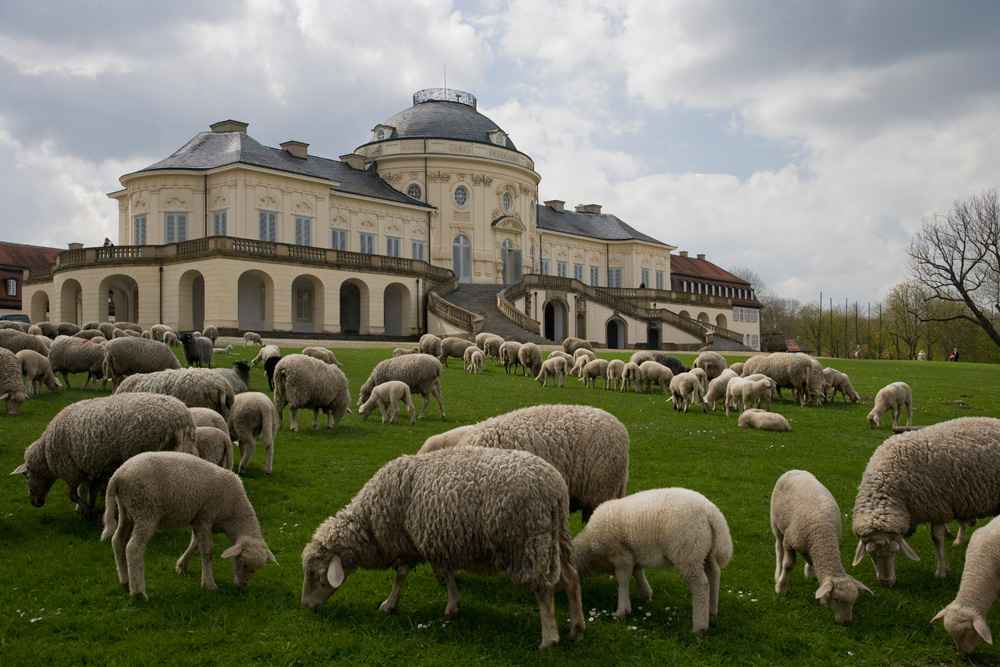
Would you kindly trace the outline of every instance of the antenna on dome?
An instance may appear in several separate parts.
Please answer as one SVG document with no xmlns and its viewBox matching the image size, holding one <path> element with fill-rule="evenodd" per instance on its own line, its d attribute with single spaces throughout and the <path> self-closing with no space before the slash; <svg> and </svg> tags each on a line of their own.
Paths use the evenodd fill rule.
<svg viewBox="0 0 1000 667">
<path fill-rule="evenodd" d="M 445 99 L 447 99 L 447 83 L 446 64 L 444 64 L 443 67 L 444 86 L 445 95 Z"/>
</svg>

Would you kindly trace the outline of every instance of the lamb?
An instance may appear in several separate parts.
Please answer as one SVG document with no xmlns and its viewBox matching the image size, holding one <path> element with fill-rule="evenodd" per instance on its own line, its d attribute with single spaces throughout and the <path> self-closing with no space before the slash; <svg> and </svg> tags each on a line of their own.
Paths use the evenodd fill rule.
<svg viewBox="0 0 1000 667">
<path fill-rule="evenodd" d="M 87 379 L 83 388 L 87 388 L 93 378 L 95 387 L 98 379 L 103 379 L 106 387 L 106 379 L 103 372 L 105 349 L 103 345 L 94 341 L 73 337 L 58 337 L 53 341 L 48 360 L 54 374 L 60 374 L 63 382 L 67 388 L 71 388 L 68 375 L 72 373 L 87 373 Z"/>
<path fill-rule="evenodd" d="M 498 363 L 502 363 L 500 352 L 501 347 L 505 342 L 503 338 L 499 336 L 491 336 L 485 340 L 483 349 L 484 355 L 492 360 L 492 365 L 496 365 Z"/>
<path fill-rule="evenodd" d="M 783 415 L 756 408 L 750 408 L 743 411 L 738 418 L 738 427 L 744 427 L 755 428 L 761 430 L 786 432 L 791 430 L 789 422 Z"/>
<path fill-rule="evenodd" d="M 573 356 L 561 350 L 555 349 L 549 352 L 547 358 L 560 357 L 567 361 L 568 366 L 572 365 L 575 361 Z"/>
<path fill-rule="evenodd" d="M 259 333 L 248 331 L 243 334 L 244 347 L 251 345 L 256 345 L 263 348 L 263 342 Z"/>
<path fill-rule="evenodd" d="M 155 324 L 150 327 L 150 334 L 153 340 L 164 342 L 164 335 L 169 332 L 175 336 L 179 336 L 179 332 L 172 327 L 162 324 Z"/>
<path fill-rule="evenodd" d="M 8 416 L 18 414 L 22 405 L 26 398 L 25 387 L 22 380 L 21 364 L 15 354 L 4 348 L 0 348 L 0 400 L 4 400 Z"/>
<path fill-rule="evenodd" d="M 661 388 L 661 392 L 666 395 L 669 391 L 670 384 L 674 376 L 670 368 L 655 361 L 645 361 L 640 366 L 640 377 L 645 391 L 650 391 L 653 384 L 657 385 Z"/>
<path fill-rule="evenodd" d="M 625 392 L 630 386 L 638 394 L 641 390 L 641 386 L 643 382 L 640 366 L 632 360 L 624 365 L 622 373 L 622 379 L 621 392 Z"/>
<path fill-rule="evenodd" d="M 103 376 L 111 379 L 113 388 L 117 388 L 122 381 L 129 376 L 139 373 L 149 373 L 166 370 L 181 369 L 180 363 L 169 346 L 164 343 L 140 338 L 109 339 L 104 345 L 105 355 L 103 366 Z"/>
<path fill-rule="evenodd" d="M 227 355 L 231 354 L 233 348 L 233 344 L 229 344 L 223 348 L 213 348 L 213 355 L 221 355 L 219 354 Z"/>
<path fill-rule="evenodd" d="M 588 523 L 573 541 L 574 560 L 581 579 L 612 572 L 618 582 L 618 606 L 614 616 L 620 618 L 630 613 L 629 580 L 634 575 L 640 596 L 649 602 L 653 593 L 642 569 L 675 567 L 692 591 L 692 633 L 700 636 L 708 629 L 710 617 L 717 615 L 721 569 L 729 563 L 733 554 L 733 545 L 726 519 L 716 505 L 696 491 L 680 488 L 664 488 L 642 491 L 620 499 L 607 501 L 597 508 Z"/>
<path fill-rule="evenodd" d="M 280 348 L 276 345 L 268 344 L 269 345 L 262 346 L 259 352 L 251 362 L 253 366 L 257 366 L 260 363 L 265 361 L 269 358 L 281 356 Z"/>
<path fill-rule="evenodd" d="M 708 387 L 708 378 L 707 373 L 704 369 L 695 367 L 690 370 L 689 373 L 697 378 L 701 388 L 702 395 L 706 394 Z"/>
<path fill-rule="evenodd" d="M 742 371 L 744 367 L 745 363 L 743 362 L 737 362 L 730 365 L 730 370 L 732 370 L 738 375 L 742 375 Z"/>
<path fill-rule="evenodd" d="M 588 360 L 593 360 L 598 358 L 592 349 L 580 347 L 572 353 L 574 362 L 578 361 L 580 357 L 587 357 Z"/>
<path fill-rule="evenodd" d="M 483 352 L 474 346 L 470 346 L 464 353 L 464 362 L 466 365 L 466 370 L 471 373 L 482 374 L 484 363 L 484 356 Z"/>
<path fill-rule="evenodd" d="M 994 518 L 990 523 L 976 531 L 970 540 L 966 555 L 959 590 L 955 600 L 935 615 L 931 622 L 942 620 L 946 630 L 954 640 L 958 649 L 967 654 L 973 652 L 979 638 L 993 645 L 992 635 L 986 621 L 987 614 L 1000 590 L 1000 560 L 997 553 L 1000 548 L 1000 520 Z"/>
<path fill-rule="evenodd" d="M 40 327 L 36 324 L 31 324 L 26 332 L 31 335 L 43 335 Z"/>
<path fill-rule="evenodd" d="M 360 390 L 358 403 L 361 404 L 368 400 L 375 386 L 391 380 L 399 380 L 404 382 L 410 387 L 411 393 L 419 393 L 423 398 L 423 407 L 417 418 L 424 417 L 431 395 L 435 398 L 439 407 L 439 415 L 443 419 L 445 415 L 440 387 L 442 368 L 440 361 L 430 356 L 421 354 L 384 360 L 377 364 Z"/>
<path fill-rule="evenodd" d="M 248 391 L 250 386 L 250 366 L 245 360 L 238 360 L 233 363 L 231 368 L 222 368 L 210 369 L 215 373 L 221 376 L 232 386 L 234 393 L 238 393 Z"/>
<path fill-rule="evenodd" d="M 474 347 L 476 343 L 461 338 L 453 337 L 447 337 L 441 340 L 439 357 L 443 366 L 447 367 L 448 357 L 463 358 L 465 350 L 470 347 Z"/>
<path fill-rule="evenodd" d="M 307 356 L 311 356 L 331 365 L 341 366 L 341 364 L 336 358 L 333 352 L 327 348 L 319 347 L 307 347 L 302 349 L 301 353 Z"/>
<path fill-rule="evenodd" d="M 628 477 L 629 435 L 624 425 L 613 415 L 596 407 L 581 405 L 538 405 L 517 410 L 489 419 L 469 427 L 462 427 L 428 439 L 420 449 L 421 454 L 457 445 L 524 450 L 540 456 L 559 470 L 569 487 L 570 511 L 580 510 L 586 522 L 596 507 L 606 500 L 625 496 Z"/>
<path fill-rule="evenodd" d="M 775 537 L 776 566 L 775 575 L 775 592 L 781 596 L 787 592 L 790 576 L 794 567 L 797 553 L 805 560 L 805 578 L 818 578 L 820 586 L 815 593 L 816 599 L 833 611 L 836 621 L 842 625 L 851 623 L 853 606 L 861 590 L 873 594 L 866 586 L 846 573 L 841 560 L 840 549 L 842 526 L 840 510 L 832 493 L 809 472 L 802 470 L 788 470 L 778 479 L 771 496 L 770 511 L 771 527 Z"/>
<path fill-rule="evenodd" d="M 189 546 L 177 562 L 175 569 L 179 574 L 185 571 L 196 549 L 200 550 L 202 564 L 201 585 L 208 590 L 216 590 L 212 566 L 213 532 L 224 532 L 234 545 L 222 552 L 223 559 L 230 559 L 234 573 L 234 586 L 244 588 L 254 573 L 268 562 L 278 563 L 261 535 L 259 523 L 240 480 L 234 473 L 195 457 L 173 452 L 149 452 L 134 457 L 124 463 L 111 478 L 108 484 L 102 541 L 111 536 L 119 580 L 135 600 L 148 601 L 145 583 L 145 553 L 148 542 L 157 529 L 192 525 L 192 538 Z"/>
<path fill-rule="evenodd" d="M 374 387 L 368 400 L 360 406 L 359 414 L 365 421 L 376 406 L 380 410 L 382 423 L 395 423 L 399 410 L 399 403 L 402 401 L 411 418 L 411 425 L 415 425 L 416 419 L 409 386 L 404 381 L 392 380 L 378 385 Z"/>
<path fill-rule="evenodd" d="M 703 412 L 707 412 L 707 408 L 702 398 L 702 386 L 699 377 L 691 372 L 674 375 L 669 385 L 675 410 L 686 413 L 689 404 L 701 403 Z"/>
<path fill-rule="evenodd" d="M 63 479 L 67 484 L 69 497 L 84 515 L 92 514 L 101 482 L 106 482 L 124 461 L 141 452 L 171 450 L 195 455 L 195 427 L 191 414 L 181 401 L 173 397 L 147 393 L 131 393 L 78 401 L 62 409 L 49 423 L 42 434 L 25 451 L 25 462 L 10 474 L 24 474 L 27 481 L 31 505 L 40 508 L 56 479 Z M 84 499 L 89 485 L 90 501 Z"/>
<path fill-rule="evenodd" d="M 219 335 L 218 329 L 213 325 L 209 325 L 204 327 L 201 336 L 211 339 L 213 346 Z"/>
<path fill-rule="evenodd" d="M 636 364 L 636 365 L 640 365 L 646 361 L 653 361 L 654 357 L 653 353 L 647 350 L 641 350 L 636 352 L 631 355 L 629 361 Z"/>
<path fill-rule="evenodd" d="M 396 568 L 396 580 L 390 595 L 379 608 L 386 613 L 396 609 L 408 571 L 425 560 L 445 581 L 448 592 L 447 617 L 457 614 L 460 601 L 456 580 L 457 570 L 470 568 L 477 572 L 503 571 L 516 584 L 530 586 L 538 601 L 542 628 L 542 649 L 559 643 L 554 604 L 554 586 L 560 581 L 567 594 L 572 622 L 570 638 L 581 640 L 585 629 L 578 576 L 572 561 L 570 535 L 567 522 L 569 501 L 565 481 L 551 465 L 527 452 L 462 447 L 424 455 L 402 456 L 384 465 L 346 507 L 320 525 L 302 555 L 304 576 L 301 603 L 312 611 L 321 607 L 354 570 Z M 460 492 L 463 503 L 452 502 Z"/>
<path fill-rule="evenodd" d="M 728 382 L 733 378 L 738 377 L 737 373 L 729 369 L 724 369 L 719 375 L 711 380 L 707 391 L 703 399 L 706 404 L 711 403 L 713 412 L 715 411 L 718 399 L 726 400 Z"/>
<path fill-rule="evenodd" d="M 5 348 L 14 353 L 27 349 L 32 350 L 44 356 L 48 356 L 48 349 L 42 342 L 39 337 L 28 334 L 19 329 L 0 329 L 0 348 Z"/>
<path fill-rule="evenodd" d="M 572 337 L 567 337 L 562 341 L 564 351 L 570 354 L 575 354 L 576 351 L 580 349 L 585 349 L 591 352 L 594 351 L 591 343 L 583 339 Z"/>
<path fill-rule="evenodd" d="M 421 352 L 435 357 L 439 357 L 441 352 L 440 351 L 441 339 L 436 335 L 428 333 L 421 336 L 418 342 Z"/>
<path fill-rule="evenodd" d="M 747 399 L 752 399 L 752 407 L 757 408 L 761 407 L 766 399 L 766 410 L 770 411 L 771 407 L 773 393 L 777 390 L 777 385 L 774 380 L 763 374 L 752 374 L 741 379 L 754 381 L 765 380 L 767 385 L 765 389 L 755 388 L 745 389 L 744 392 Z"/>
<path fill-rule="evenodd" d="M 873 408 L 866 418 L 871 428 L 876 428 L 880 426 L 882 416 L 891 409 L 893 420 L 893 428 L 897 427 L 901 413 L 901 409 L 905 406 L 907 410 L 907 427 L 912 426 L 912 392 L 909 386 L 903 382 L 894 382 L 881 389 L 876 396 Z"/>
<path fill-rule="evenodd" d="M 542 358 L 541 349 L 534 343 L 528 342 L 522 344 L 518 352 L 518 360 L 522 367 L 523 373 L 526 377 L 530 373 L 530 377 L 535 377 L 541 372 Z"/>
<path fill-rule="evenodd" d="M 624 372 L 625 362 L 619 359 L 614 359 L 609 361 L 606 371 L 605 382 L 605 389 L 612 388 L 610 389 L 618 390 L 625 385 L 623 377 Z"/>
<path fill-rule="evenodd" d="M 179 338 L 184 352 L 185 358 L 189 368 L 195 366 L 199 367 L 212 366 L 214 345 L 211 339 L 203 336 L 195 336 L 190 333 L 184 333 Z"/>
<path fill-rule="evenodd" d="M 710 351 L 704 351 L 693 362 L 694 368 L 700 368 L 706 371 L 708 382 L 720 375 L 728 366 L 726 360 L 716 352 Z"/>
<path fill-rule="evenodd" d="M 249 461 L 256 449 L 255 436 L 261 435 L 265 449 L 265 474 L 271 475 L 272 469 L 274 442 L 277 429 L 277 416 L 275 407 L 268 396 L 261 392 L 243 392 L 236 396 L 231 413 L 228 429 L 230 436 L 240 448 L 241 456 L 238 468 L 239 475 L 245 473 Z"/>
<path fill-rule="evenodd" d="M 860 397 L 854 389 L 851 383 L 848 375 L 832 368 L 825 368 L 823 372 L 825 388 L 824 391 L 824 399 L 829 392 L 829 401 L 833 401 L 838 391 L 840 392 L 845 403 L 850 399 L 852 403 L 856 403 Z"/>
<path fill-rule="evenodd" d="M 213 426 L 197 426 L 195 437 L 195 447 L 200 458 L 228 470 L 232 469 L 234 460 L 233 445 L 229 435 L 228 428 L 221 430 Z"/>
<path fill-rule="evenodd" d="M 217 412 L 209 408 L 199 407 L 189 407 L 188 409 L 191 414 L 196 427 L 210 426 L 224 431 L 228 431 L 229 427 L 226 420 Z"/>
<path fill-rule="evenodd" d="M 653 358 L 656 362 L 669 368 L 674 376 L 683 372 L 689 372 L 691 369 L 684 365 L 680 360 L 675 357 L 658 353 L 654 353 Z"/>
<path fill-rule="evenodd" d="M 327 428 L 338 425 L 345 412 L 349 411 L 350 397 L 347 378 L 337 366 L 327 364 L 315 358 L 299 354 L 292 354 L 282 358 L 274 368 L 274 402 L 278 417 L 278 428 L 283 427 L 283 410 L 286 404 L 289 406 L 291 431 L 298 431 L 297 412 L 300 408 L 313 409 L 313 429 L 318 428 L 318 415 L 321 410 L 327 415 Z"/>
<path fill-rule="evenodd" d="M 968 417 L 951 420 L 922 429 L 892 436 L 875 450 L 862 477 L 854 507 L 853 532 L 860 539 L 853 562 L 856 567 L 866 554 L 872 556 L 879 582 L 890 588 L 895 582 L 894 564 L 897 550 L 914 560 L 920 559 L 906 541 L 920 523 L 931 523 L 931 535 L 937 551 L 936 577 L 947 577 L 949 567 L 944 548 L 946 525 L 950 520 L 967 521 L 993 516 L 1000 505 L 1000 486 L 995 482 L 1000 475 L 1000 419 Z"/>
<path fill-rule="evenodd" d="M 758 373 L 766 375 L 775 381 L 780 396 L 780 387 L 792 388 L 799 399 L 800 405 L 805 406 L 810 396 L 812 365 L 810 356 L 798 353 L 778 353 L 767 355 L 761 355 L 753 356 L 745 362 L 742 373 L 742 377 Z"/>
<path fill-rule="evenodd" d="M 758 406 L 762 398 L 767 397 L 770 407 L 770 394 L 775 388 L 775 382 L 764 375 L 757 378 L 731 378 L 726 387 L 726 396 L 725 403 L 727 418 L 732 407 L 741 413 Z"/>
<path fill-rule="evenodd" d="M 595 387 L 597 378 L 601 378 L 605 384 L 605 389 L 607 386 L 607 368 L 609 364 L 609 360 L 597 359 L 586 363 L 580 374 L 580 379 L 587 388 Z"/>
<path fill-rule="evenodd" d="M 585 366 L 591 361 L 595 360 L 597 356 L 593 357 L 583 355 L 576 358 L 574 363 L 570 369 L 569 374 L 578 377 L 580 377 Z"/>
<path fill-rule="evenodd" d="M 168 331 L 163 334 L 163 340 L 162 342 L 170 347 L 180 347 L 180 342 L 177 335 L 174 332 Z"/>
<path fill-rule="evenodd" d="M 42 384 L 53 392 L 57 392 L 61 384 L 52 371 L 48 358 L 34 351 L 25 349 L 20 351 L 15 354 L 21 366 L 21 372 L 24 379 L 28 397 L 41 393 Z"/>
<path fill-rule="evenodd" d="M 173 396 L 179 399 L 188 407 L 204 407 L 216 410 L 227 422 L 234 400 L 235 392 L 227 380 L 212 369 L 186 368 L 132 375 L 121 382 L 115 389 L 114 394 L 148 392 Z"/>
<path fill-rule="evenodd" d="M 411 348 L 406 348 L 398 347 L 393 350 L 392 357 L 397 357 L 405 355 L 415 354 L 419 354 L 421 352 L 419 346 L 415 346 Z"/>
<path fill-rule="evenodd" d="M 554 379 L 554 385 L 560 387 L 564 387 L 567 374 L 567 363 L 565 358 L 556 356 L 545 360 L 541 365 L 540 372 L 535 378 L 544 388 L 547 383 L 547 378 L 551 375 Z"/>
<path fill-rule="evenodd" d="M 510 375 L 512 368 L 516 372 L 516 366 L 520 365 L 519 359 L 520 343 L 515 341 L 506 341 L 499 347 L 500 363 L 504 366 L 506 374 Z"/>
</svg>

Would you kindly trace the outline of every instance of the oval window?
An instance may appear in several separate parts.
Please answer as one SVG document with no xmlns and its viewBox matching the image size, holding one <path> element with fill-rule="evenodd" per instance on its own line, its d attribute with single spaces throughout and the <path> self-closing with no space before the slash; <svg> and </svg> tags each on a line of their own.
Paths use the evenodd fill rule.
<svg viewBox="0 0 1000 667">
<path fill-rule="evenodd" d="M 502 203 L 504 211 L 511 211 L 512 201 L 511 196 L 508 192 L 504 192 L 502 198 Z"/>
<path fill-rule="evenodd" d="M 464 206 L 468 202 L 468 198 L 469 194 L 468 189 L 464 186 L 458 186 L 454 192 L 454 197 L 455 203 L 460 206 Z"/>
</svg>

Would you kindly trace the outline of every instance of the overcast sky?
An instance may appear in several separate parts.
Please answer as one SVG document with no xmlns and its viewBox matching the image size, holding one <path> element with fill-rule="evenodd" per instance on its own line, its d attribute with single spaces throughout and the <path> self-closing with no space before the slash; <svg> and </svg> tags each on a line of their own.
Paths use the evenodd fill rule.
<svg viewBox="0 0 1000 667">
<path fill-rule="evenodd" d="M 816 2 L 729 0 L 404 1 L 258 0 L 86 1 L 0 0 L 0 240 L 56 247 L 117 239 L 117 204 L 105 195 L 120 188 L 118 178 L 168 156 L 213 122 L 231 118 L 249 123 L 249 135 L 269 147 L 291 139 L 310 143 L 309 153 L 334 159 L 367 141 L 372 127 L 411 105 L 413 91 L 444 85 L 474 93 L 481 112 L 498 123 L 537 165 L 540 199 L 599 204 L 634 227 L 691 254 L 703 252 L 721 268 L 750 267 L 779 295 L 802 300 L 878 302 L 906 273 L 906 247 L 924 217 L 947 212 L 954 202 L 1000 184 L 1000 2 L 899 0 Z"/>
</svg>

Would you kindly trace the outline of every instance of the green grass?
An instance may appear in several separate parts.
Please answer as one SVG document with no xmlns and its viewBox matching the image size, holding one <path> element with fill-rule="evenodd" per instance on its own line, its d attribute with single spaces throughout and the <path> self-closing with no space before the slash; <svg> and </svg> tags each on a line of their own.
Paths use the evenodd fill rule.
<svg viewBox="0 0 1000 667">
<path fill-rule="evenodd" d="M 300 413 L 300 433 L 278 432 L 272 477 L 263 475 L 263 451 L 257 451 L 243 480 L 267 541 L 281 565 L 262 568 L 243 592 L 233 588 L 230 566 L 218 557 L 229 541 L 216 536 L 215 573 L 219 591 L 201 590 L 197 557 L 186 575 L 174 574 L 173 565 L 189 541 L 184 530 L 157 533 L 145 558 L 149 603 L 134 603 L 118 584 L 111 546 L 99 541 L 100 525 L 80 520 L 58 481 L 41 510 L 30 506 L 21 476 L 7 476 L 0 493 L 0 664 L 311 664 L 343 659 L 346 664 L 421 664 L 740 665 L 925 665 L 967 661 L 932 616 L 955 597 L 965 548 L 947 547 L 953 571 L 946 580 L 934 579 L 935 556 L 926 526 L 909 539 L 922 560 L 897 562 L 898 584 L 892 589 L 879 588 L 870 561 L 849 567 L 855 547 L 849 522 L 856 488 L 871 453 L 889 434 L 888 428 L 869 430 L 865 419 L 878 388 L 901 379 L 913 387 L 917 425 L 964 416 L 1000 416 L 997 366 L 932 362 L 823 361 L 849 374 L 863 402 L 802 409 L 787 400 L 773 407 L 791 420 L 792 433 L 769 433 L 740 429 L 721 412 L 676 414 L 663 396 L 585 389 L 574 377 L 560 390 L 488 366 L 483 376 L 469 376 L 454 359 L 441 381 L 448 417 L 439 420 L 434 402 L 415 427 L 346 415 L 339 428 L 311 430 L 311 412 Z M 722 573 L 719 613 L 702 639 L 691 635 L 691 595 L 675 571 L 649 571 L 653 603 L 633 599 L 633 616 L 615 621 L 616 583 L 602 576 L 583 582 L 583 606 L 590 620 L 583 643 L 568 641 L 568 613 L 563 595 L 556 595 L 562 645 L 539 653 L 540 625 L 533 595 L 502 576 L 462 575 L 462 609 L 457 619 L 444 619 L 446 592 L 423 565 L 408 578 L 398 612 L 388 616 L 376 610 L 391 588 L 393 573 L 358 571 L 317 614 L 300 608 L 301 552 L 319 523 L 345 505 L 380 466 L 398 455 L 415 452 L 427 436 L 520 407 L 548 402 L 593 404 L 621 418 L 632 434 L 629 491 L 677 485 L 697 490 L 717 504 L 728 519 L 735 546 L 734 558 Z M 769 497 L 776 478 L 792 467 L 811 470 L 835 495 L 844 517 L 843 559 L 849 571 L 876 592 L 857 601 L 852 626 L 841 628 L 813 596 L 817 583 L 803 580 L 800 561 L 786 597 L 773 593 L 774 546 L 769 524 Z M 9 472 L 23 461 L 23 450 L 64 405 L 100 394 L 76 389 L 29 399 L 18 416 L 0 415 L 0 464 Z M 388 349 L 337 349 L 353 394 Z M 974 662 L 1000 663 L 1000 648 L 980 644 Z M 252 370 L 253 389 L 267 391 L 262 369 Z M 227 362 L 257 351 L 238 347 Z M 570 518 L 574 534 L 581 528 L 578 514 Z"/>
</svg>

